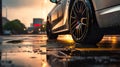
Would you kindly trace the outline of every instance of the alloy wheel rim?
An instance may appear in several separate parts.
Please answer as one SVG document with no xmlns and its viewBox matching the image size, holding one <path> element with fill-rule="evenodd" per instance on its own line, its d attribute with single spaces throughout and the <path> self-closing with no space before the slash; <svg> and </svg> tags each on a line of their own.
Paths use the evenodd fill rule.
<svg viewBox="0 0 120 67">
<path fill-rule="evenodd" d="M 79 1 L 75 1 L 75 3 L 73 5 L 70 15 L 70 27 L 72 36 L 77 40 L 79 40 L 85 36 L 88 30 L 88 28 L 89 22 L 88 24 L 89 20 L 89 14 L 88 9 L 86 5 L 83 1 L 77 0 Z"/>
</svg>

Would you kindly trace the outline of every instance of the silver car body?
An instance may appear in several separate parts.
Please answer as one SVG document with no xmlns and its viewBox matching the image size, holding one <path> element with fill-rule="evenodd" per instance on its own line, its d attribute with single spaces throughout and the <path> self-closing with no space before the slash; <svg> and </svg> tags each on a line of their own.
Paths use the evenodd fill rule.
<svg viewBox="0 0 120 67">
<path fill-rule="evenodd" d="M 119 27 L 118 29 L 120 29 L 120 4 L 120 0 L 85 0 L 87 4 L 88 1 L 92 6 L 93 4 L 94 11 L 97 21 L 98 24 L 100 28 L 116 27 Z M 53 33 L 57 33 L 67 31 L 69 30 L 69 17 L 68 19 L 69 14 L 70 4 L 71 0 L 60 0 L 60 2 L 56 4 L 56 5 L 48 15 L 48 19 L 47 20 L 51 23 L 52 27 L 52 31 Z"/>
</svg>

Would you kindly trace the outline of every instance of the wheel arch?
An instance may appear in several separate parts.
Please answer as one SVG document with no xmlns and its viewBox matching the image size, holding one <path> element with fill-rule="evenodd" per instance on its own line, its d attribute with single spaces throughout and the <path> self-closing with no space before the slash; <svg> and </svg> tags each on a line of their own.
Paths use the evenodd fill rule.
<svg viewBox="0 0 120 67">
<path fill-rule="evenodd" d="M 94 23 L 99 27 L 96 15 L 95 7 L 94 6 L 92 0 L 85 0 L 90 9 L 90 10 L 92 17 L 93 21 L 93 25 Z"/>
</svg>

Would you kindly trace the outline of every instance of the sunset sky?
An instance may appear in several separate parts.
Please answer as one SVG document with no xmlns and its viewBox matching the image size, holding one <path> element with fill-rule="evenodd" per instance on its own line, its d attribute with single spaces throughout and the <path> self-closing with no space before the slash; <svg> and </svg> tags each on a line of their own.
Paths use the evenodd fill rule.
<svg viewBox="0 0 120 67">
<path fill-rule="evenodd" d="M 33 18 L 44 18 L 46 20 L 47 15 L 55 5 L 55 4 L 52 3 L 48 0 L 2 0 L 2 16 L 5 17 L 6 17 L 6 6 L 7 8 L 7 17 L 9 20 L 20 19 L 20 21 L 26 25 L 28 27 L 31 25 L 29 24 L 33 22 Z"/>
</svg>

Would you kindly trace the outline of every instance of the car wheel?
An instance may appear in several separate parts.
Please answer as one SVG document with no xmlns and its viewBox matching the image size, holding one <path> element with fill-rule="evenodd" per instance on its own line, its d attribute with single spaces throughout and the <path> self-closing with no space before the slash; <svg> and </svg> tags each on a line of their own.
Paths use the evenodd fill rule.
<svg viewBox="0 0 120 67">
<path fill-rule="evenodd" d="M 46 25 L 46 30 L 48 39 L 57 39 L 58 35 L 57 34 L 53 34 L 51 29 L 51 25 L 52 24 L 48 23 Z"/>
<path fill-rule="evenodd" d="M 69 17 L 70 18 L 70 22 L 69 26 L 70 28 L 70 32 L 75 42 L 85 44 L 95 44 L 97 43 L 102 39 L 103 35 L 100 31 L 100 30 L 96 22 L 95 18 L 93 18 L 92 10 L 91 10 L 89 5 L 88 7 L 88 4 L 84 1 L 86 0 L 75 0 L 72 6 Z"/>
</svg>

